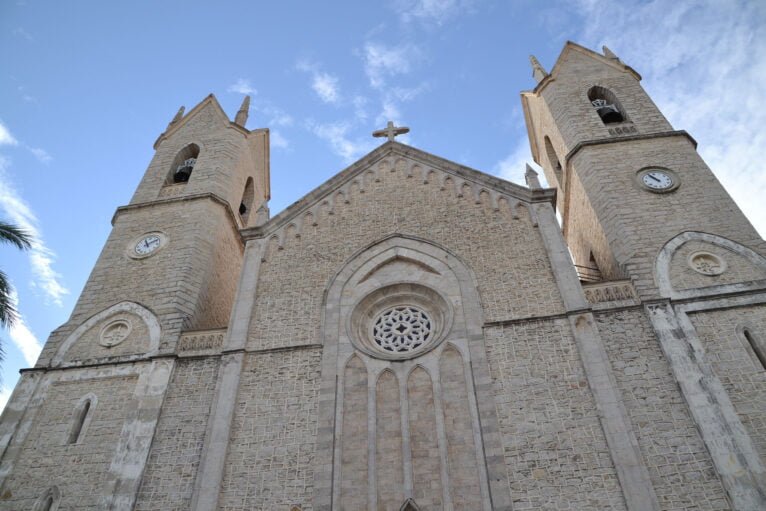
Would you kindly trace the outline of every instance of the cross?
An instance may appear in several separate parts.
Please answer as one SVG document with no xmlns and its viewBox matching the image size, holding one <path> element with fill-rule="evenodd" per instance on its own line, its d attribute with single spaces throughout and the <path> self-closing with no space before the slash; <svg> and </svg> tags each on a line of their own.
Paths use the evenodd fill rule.
<svg viewBox="0 0 766 511">
<path fill-rule="evenodd" d="M 407 127 L 395 127 L 393 121 L 388 121 L 386 128 L 374 131 L 372 134 L 375 137 L 387 137 L 389 141 L 394 141 L 394 138 L 398 135 L 407 133 L 411 130 Z"/>
</svg>

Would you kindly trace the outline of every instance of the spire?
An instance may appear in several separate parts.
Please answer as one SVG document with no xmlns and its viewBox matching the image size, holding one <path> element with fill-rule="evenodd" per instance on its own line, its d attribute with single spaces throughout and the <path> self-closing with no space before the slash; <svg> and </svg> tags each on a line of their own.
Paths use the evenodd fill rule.
<svg viewBox="0 0 766 511">
<path fill-rule="evenodd" d="M 615 53 L 610 50 L 605 44 L 603 47 L 602 45 L 602 50 L 605 57 L 616 60 L 619 60 L 619 56 L 618 58 Z"/>
<path fill-rule="evenodd" d="M 530 189 L 540 189 L 541 187 L 537 172 L 528 164 L 526 164 L 525 178 L 527 185 Z"/>
<path fill-rule="evenodd" d="M 248 118 L 249 113 L 250 101 L 250 96 L 246 95 L 239 110 L 236 115 L 234 122 L 244 128 Z"/>
<path fill-rule="evenodd" d="M 168 125 L 168 129 L 169 128 L 175 124 L 179 121 L 180 121 L 184 114 L 185 108 L 184 106 L 181 106 L 174 117 L 173 118 Z"/>
<path fill-rule="evenodd" d="M 547 72 L 541 65 L 534 55 L 530 55 L 529 58 L 532 66 L 534 79 L 539 83 L 546 77 L 549 76 Z"/>
</svg>

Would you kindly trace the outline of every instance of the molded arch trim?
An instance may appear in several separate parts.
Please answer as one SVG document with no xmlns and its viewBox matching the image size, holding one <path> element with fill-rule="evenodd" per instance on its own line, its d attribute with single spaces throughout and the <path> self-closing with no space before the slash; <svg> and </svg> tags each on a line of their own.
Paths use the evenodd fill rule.
<svg viewBox="0 0 766 511">
<path fill-rule="evenodd" d="M 156 316 L 148 309 L 134 302 L 125 301 L 114 305 L 96 314 L 84 322 L 71 333 L 58 348 L 52 360 L 51 365 L 55 367 L 61 364 L 67 352 L 76 341 L 86 332 L 91 328 L 105 319 L 115 314 L 122 312 L 130 313 L 142 319 L 146 325 L 149 332 L 149 346 L 148 355 L 153 355 L 158 351 L 161 332 L 161 326 Z"/>
<path fill-rule="evenodd" d="M 655 279 L 662 297 L 674 297 L 675 292 L 670 279 L 670 267 L 674 253 L 684 244 L 689 241 L 702 241 L 721 247 L 744 257 L 755 266 L 766 272 L 766 258 L 747 247 L 739 243 L 717 235 L 702 232 L 688 231 L 680 234 L 670 240 L 660 249 L 655 262 Z"/>
</svg>

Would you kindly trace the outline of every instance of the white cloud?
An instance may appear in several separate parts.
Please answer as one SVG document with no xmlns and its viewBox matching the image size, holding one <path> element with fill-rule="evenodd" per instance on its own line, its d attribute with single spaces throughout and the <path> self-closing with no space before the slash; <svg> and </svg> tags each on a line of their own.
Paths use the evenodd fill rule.
<svg viewBox="0 0 766 511">
<path fill-rule="evenodd" d="M 46 164 L 50 163 L 53 159 L 48 152 L 41 148 L 26 147 L 41 163 Z"/>
<path fill-rule="evenodd" d="M 575 2 L 574 9 L 583 15 L 585 24 L 580 40 L 593 49 L 605 44 L 644 76 L 643 85 L 676 129 L 688 130 L 699 143 L 699 152 L 761 233 L 766 234 L 766 176 L 763 170 L 762 148 L 766 146 L 766 62 L 766 3 L 744 1 L 710 2 L 700 5 L 692 2 L 594 1 Z"/>
<path fill-rule="evenodd" d="M 9 129 L 0 120 L 0 146 L 4 145 L 11 146 L 18 146 L 19 142 L 11 133 Z M 46 164 L 52 162 L 52 157 L 44 149 L 31 147 L 22 142 L 21 146 L 28 150 L 42 163 Z M 0 170 L 3 170 L 7 160 L 3 160 L 2 163 L 3 167 Z"/>
<path fill-rule="evenodd" d="M 324 103 L 337 103 L 340 98 L 338 82 L 338 78 L 327 73 L 321 72 L 317 72 L 313 76 L 312 88 Z"/>
<path fill-rule="evenodd" d="M 257 90 L 251 86 L 250 80 L 242 78 L 239 78 L 234 84 L 228 87 L 227 91 L 240 94 L 255 95 L 257 94 Z"/>
<path fill-rule="evenodd" d="M 21 352 L 28 366 L 34 365 L 42 349 L 42 345 L 31 331 L 25 322 L 21 313 L 9 330 L 9 335 L 12 341 Z M 11 302 L 15 305 L 18 311 L 18 296 L 14 290 L 11 294 Z"/>
<path fill-rule="evenodd" d="M 31 42 L 35 40 L 34 39 L 31 34 L 21 27 L 17 27 L 12 31 L 12 35 L 21 37 Z"/>
<path fill-rule="evenodd" d="M 18 141 L 14 138 L 9 129 L 0 121 L 0 145 L 9 145 L 13 146 L 18 145 Z"/>
<path fill-rule="evenodd" d="M 28 232 L 33 238 L 31 249 L 27 252 L 35 279 L 33 285 L 41 289 L 45 295 L 57 305 L 62 306 L 62 297 L 69 292 L 60 281 L 61 277 L 52 267 L 56 254 L 46 246 L 39 228 L 37 219 L 33 212 L 10 183 L 5 171 L 8 165 L 8 160 L 0 156 L 0 206 L 3 210 L 5 219 L 11 223 Z"/>
<path fill-rule="evenodd" d="M 352 102 L 354 107 L 354 114 L 356 119 L 360 121 L 366 121 L 369 116 L 367 110 L 368 99 L 363 96 L 355 96 Z"/>
<path fill-rule="evenodd" d="M 347 136 L 351 128 L 351 124 L 346 122 L 326 123 L 322 124 L 310 121 L 307 124 L 308 129 L 321 139 L 329 142 L 331 149 L 347 163 L 352 162 L 371 150 L 376 146 L 376 142 L 370 137 L 359 138 L 352 140 Z"/>
<path fill-rule="evenodd" d="M 286 149 L 289 147 L 289 142 L 279 131 L 275 130 L 270 130 L 270 145 L 275 148 Z"/>
<path fill-rule="evenodd" d="M 474 2 L 470 0 L 396 0 L 393 4 L 395 10 L 404 22 L 418 21 L 424 24 L 431 25 L 441 25 L 450 20 L 455 18 L 460 14 L 470 9 Z"/>
<path fill-rule="evenodd" d="M 525 176 L 526 164 L 533 162 L 528 143 L 525 138 L 519 141 L 514 149 L 504 158 L 496 163 L 492 170 L 493 173 L 504 179 L 526 186 Z M 545 177 L 539 171 L 541 182 Z"/>
<path fill-rule="evenodd" d="M 408 45 L 388 46 L 381 43 L 371 42 L 367 42 L 363 48 L 362 57 L 366 74 L 372 87 L 378 89 L 384 87 L 388 77 L 409 73 L 414 60 L 420 58 L 420 52 L 414 46 Z"/>
<path fill-rule="evenodd" d="M 263 115 L 266 119 L 266 125 L 270 127 L 275 126 L 288 127 L 293 125 L 294 121 L 293 117 L 285 111 L 274 105 L 269 100 L 260 99 L 254 106 L 257 115 Z M 258 123 L 263 122 L 258 119 Z"/>
<path fill-rule="evenodd" d="M 297 61 L 296 68 L 300 71 L 311 74 L 311 88 L 324 103 L 338 104 L 341 98 L 339 80 L 337 76 L 331 74 L 321 70 L 321 65 L 317 63 L 304 59 Z"/>
</svg>

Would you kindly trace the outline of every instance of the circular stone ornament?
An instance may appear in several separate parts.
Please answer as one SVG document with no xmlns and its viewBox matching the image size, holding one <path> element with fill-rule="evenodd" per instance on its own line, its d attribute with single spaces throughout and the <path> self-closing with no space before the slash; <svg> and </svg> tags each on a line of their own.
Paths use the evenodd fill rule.
<svg viewBox="0 0 766 511">
<path fill-rule="evenodd" d="M 402 360 L 414 358 L 424 354 L 436 347 L 445 339 L 451 328 L 453 315 L 452 306 L 441 294 L 429 287 L 414 283 L 399 283 L 376 289 L 357 302 L 348 318 L 347 330 L 350 341 L 358 349 L 371 357 L 387 360 Z"/>
<path fill-rule="evenodd" d="M 726 270 L 727 266 L 726 261 L 722 258 L 712 253 L 704 251 L 698 251 L 691 254 L 688 259 L 689 266 L 698 273 L 708 276 L 716 276 L 721 274 Z"/>
<path fill-rule="evenodd" d="M 644 189 L 656 193 L 666 193 L 675 190 L 680 184 L 680 179 L 674 172 L 668 169 L 657 167 L 649 167 L 639 170 L 636 176 L 637 183 Z"/>
<path fill-rule="evenodd" d="M 119 319 L 109 323 L 102 328 L 99 337 L 99 345 L 109 348 L 116 346 L 125 340 L 130 335 L 132 328 L 130 321 Z"/>
<path fill-rule="evenodd" d="M 414 306 L 405 305 L 393 307 L 381 313 L 373 324 L 371 334 L 376 344 L 384 350 L 395 353 L 404 353 L 413 351 L 427 342 L 431 335 L 431 320 L 423 310 Z"/>
</svg>

